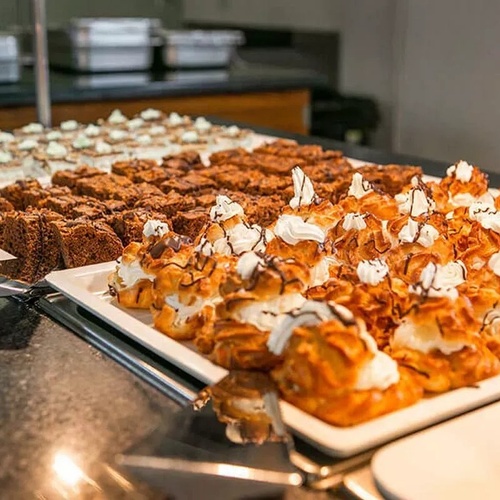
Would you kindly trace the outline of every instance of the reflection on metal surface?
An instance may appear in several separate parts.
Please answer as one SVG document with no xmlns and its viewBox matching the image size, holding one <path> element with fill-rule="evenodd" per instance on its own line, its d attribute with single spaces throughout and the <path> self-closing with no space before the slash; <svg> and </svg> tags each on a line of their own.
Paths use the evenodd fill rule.
<svg viewBox="0 0 500 500">
<path fill-rule="evenodd" d="M 176 458 L 132 455 L 119 455 L 117 458 L 117 463 L 123 466 L 153 469 L 204 476 L 215 476 L 223 478 L 239 479 L 251 481 L 282 485 L 298 486 L 302 484 L 303 480 L 301 475 L 297 473 L 293 473 L 274 471 L 224 463 L 193 461 Z"/>
<path fill-rule="evenodd" d="M 59 480 L 64 484 L 71 487 L 75 487 L 82 481 L 87 479 L 83 472 L 66 453 L 58 452 L 54 457 L 52 468 Z"/>
</svg>

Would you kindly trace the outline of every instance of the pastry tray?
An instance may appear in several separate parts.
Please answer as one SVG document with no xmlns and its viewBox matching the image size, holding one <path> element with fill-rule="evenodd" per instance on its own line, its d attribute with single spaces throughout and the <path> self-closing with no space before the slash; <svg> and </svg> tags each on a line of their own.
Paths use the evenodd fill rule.
<svg viewBox="0 0 500 500">
<path fill-rule="evenodd" d="M 293 432 L 325 453 L 333 456 L 344 457 L 356 454 L 426 427 L 500 399 L 500 375 L 471 386 L 424 399 L 412 406 L 349 428 L 341 428 L 330 425 L 285 402 L 281 402 L 285 421 Z M 46 280 L 52 287 L 112 327 L 201 382 L 208 384 L 216 383 L 227 374 L 226 370 L 214 364 L 198 352 L 188 343 L 181 343 L 162 334 L 153 328 L 149 311 L 119 308 L 108 293 L 107 278 L 115 270 L 116 262 L 110 262 L 80 268 L 58 271 L 49 274 Z"/>
</svg>

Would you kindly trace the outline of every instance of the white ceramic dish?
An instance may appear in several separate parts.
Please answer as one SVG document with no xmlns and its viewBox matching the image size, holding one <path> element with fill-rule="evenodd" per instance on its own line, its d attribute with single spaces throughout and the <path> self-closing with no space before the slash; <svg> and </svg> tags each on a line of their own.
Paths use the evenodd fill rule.
<svg viewBox="0 0 500 500">
<path fill-rule="evenodd" d="M 296 433 L 326 453 L 335 456 L 349 456 L 368 449 L 491 402 L 500 399 L 500 375 L 480 383 L 473 388 L 464 388 L 423 400 L 413 406 L 350 428 L 340 428 L 327 424 L 287 403 L 282 403 L 284 418 L 288 426 Z M 115 263 L 111 262 L 80 268 L 53 272 L 46 278 L 49 284 L 77 303 L 139 343 L 203 382 L 210 384 L 215 383 L 226 375 L 226 370 L 212 363 L 188 345 L 176 341 L 160 333 L 151 326 L 151 317 L 148 311 L 136 311 L 129 309 L 123 309 L 115 305 L 108 293 L 107 278 L 114 269 Z"/>
<path fill-rule="evenodd" d="M 500 495 L 500 435 L 497 430 L 500 419 L 500 402 L 396 442 L 385 447 L 376 453 L 372 461 L 372 469 L 377 485 L 385 498 L 411 500 L 434 500 L 449 499 L 458 500 L 481 499 L 498 499 Z"/>
</svg>

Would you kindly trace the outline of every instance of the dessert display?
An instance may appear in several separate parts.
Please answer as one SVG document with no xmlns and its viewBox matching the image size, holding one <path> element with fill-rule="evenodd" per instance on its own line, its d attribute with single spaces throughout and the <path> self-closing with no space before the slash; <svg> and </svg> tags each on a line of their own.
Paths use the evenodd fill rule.
<svg viewBox="0 0 500 500">
<path fill-rule="evenodd" d="M 352 426 L 413 404 L 430 395 L 474 384 L 500 373 L 497 298 L 500 249 L 495 234 L 499 227 L 490 221 L 497 216 L 493 196 L 489 202 L 480 191 L 481 201 L 472 202 L 466 219 L 462 206 L 444 214 L 439 207 L 449 210 L 449 206 L 433 199 L 433 193 L 451 181 L 447 178 L 431 189 L 418 175 L 410 178 L 398 194 L 392 195 L 373 177 L 365 180 L 363 168 L 352 173 L 350 186 L 325 201 L 318 196 L 313 182 L 298 165 L 289 172 L 293 184 L 285 191 L 291 198 L 268 227 L 250 223 L 242 205 L 227 195 L 217 195 L 209 213 L 210 220 L 191 243 L 187 240 L 175 246 L 175 252 L 163 259 L 149 279 L 154 298 L 150 308 L 156 329 L 173 338 L 193 341 L 194 347 L 218 365 L 230 369 L 269 372 L 284 400 L 335 426 Z M 134 248 L 143 273 L 149 273 L 143 254 L 151 243 L 145 234 L 142 244 L 131 243 L 110 279 L 111 288 L 122 271 L 129 249 Z M 472 244 L 478 235 L 467 227 L 478 223 L 490 245 L 471 256 L 467 237 Z M 240 151 L 217 153 L 217 167 L 246 154 Z M 170 229 L 155 245 L 164 240 L 167 247 L 176 235 Z M 458 238 L 455 212 L 465 228 Z M 477 216 L 478 204 L 482 204 L 483 216 Z M 165 313 L 166 321 L 158 322 L 157 318 Z M 399 178 L 393 166 L 391 178 Z"/>
<path fill-rule="evenodd" d="M 239 372 L 233 379 L 245 381 L 248 371 L 269 375 L 283 399 L 335 427 L 352 426 L 417 403 L 420 399 L 462 387 L 469 387 L 500 373 L 500 280 L 500 202 L 490 192 L 486 174 L 463 160 L 450 167 L 442 181 L 425 182 L 420 167 L 396 165 L 354 167 L 340 152 L 280 139 L 257 146 L 251 142 L 253 132 L 147 109 L 130 120 L 117 110 L 94 126 L 64 122 L 58 129 L 44 130 L 34 123 L 11 134 L 1 134 L 0 159 L 7 178 L 26 177 L 0 188 L 0 247 L 17 258 L 0 262 L 0 275 L 28 283 L 37 283 L 51 271 L 117 260 L 116 269 L 109 277 L 109 291 L 117 308 L 143 310 L 158 333 L 188 344 L 217 365 Z M 249 417 L 256 433 L 267 432 L 269 423 L 258 412 L 256 423 Z M 49 186 L 27 176 L 41 172 L 52 173 Z M 220 412 L 229 386 L 217 394 Z"/>
<path fill-rule="evenodd" d="M 127 117 L 118 110 L 114 110 L 108 118 L 99 120 L 96 124 L 83 125 L 74 120 L 63 121 L 58 127 L 47 129 L 38 123 L 31 123 L 11 133 L 0 131 L 0 184 L 27 178 L 46 178 L 61 170 L 73 170 L 82 165 L 88 165 L 109 172 L 113 163 L 120 161 L 145 158 L 161 164 L 163 157 L 188 151 L 192 151 L 209 153 L 235 147 L 252 148 L 254 141 L 254 134 L 249 130 L 232 126 L 228 127 L 215 125 L 202 117 L 195 119 L 175 113 L 166 114 L 154 109 L 147 109 L 133 117 Z"/>
</svg>

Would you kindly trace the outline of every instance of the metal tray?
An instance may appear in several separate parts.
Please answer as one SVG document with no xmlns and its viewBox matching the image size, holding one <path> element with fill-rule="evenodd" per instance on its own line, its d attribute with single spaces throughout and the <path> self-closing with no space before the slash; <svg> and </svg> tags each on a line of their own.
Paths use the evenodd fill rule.
<svg viewBox="0 0 500 500">
<path fill-rule="evenodd" d="M 244 43 L 244 37 L 243 32 L 234 30 L 235 31 L 163 31 L 165 45 L 163 53 L 165 65 L 172 68 L 226 67 L 229 65 L 235 53 L 236 47 Z"/>
<path fill-rule="evenodd" d="M 298 435 L 325 453 L 334 456 L 344 457 L 356 454 L 426 427 L 500 399 L 500 375 L 481 382 L 473 387 L 459 389 L 440 395 L 424 399 L 412 406 L 349 428 L 341 428 L 330 425 L 285 402 L 281 402 L 285 422 Z M 227 374 L 226 370 L 214 364 L 195 350 L 189 343 L 180 343 L 159 332 L 153 328 L 149 311 L 123 309 L 116 305 L 108 293 L 107 278 L 114 270 L 116 263 L 112 262 L 80 268 L 53 272 L 45 279 L 51 286 L 111 326 L 179 368 L 191 376 L 207 384 L 216 383 Z"/>
</svg>

